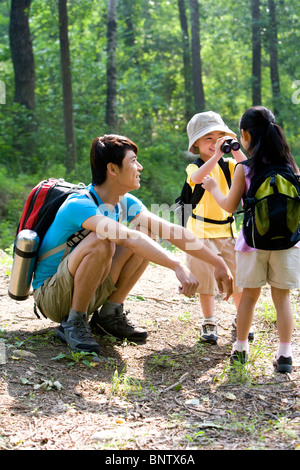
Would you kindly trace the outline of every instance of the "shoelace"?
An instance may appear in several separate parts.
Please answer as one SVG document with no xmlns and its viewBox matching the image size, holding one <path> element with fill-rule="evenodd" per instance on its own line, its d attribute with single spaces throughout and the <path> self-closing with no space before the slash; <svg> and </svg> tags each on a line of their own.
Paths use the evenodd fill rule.
<svg viewBox="0 0 300 470">
<path fill-rule="evenodd" d="M 83 339 L 94 339 L 91 331 L 90 328 L 89 324 L 86 319 L 83 318 L 79 318 L 73 321 L 73 322 Z"/>
<path fill-rule="evenodd" d="M 134 324 L 129 320 L 128 315 L 129 313 L 130 315 L 130 310 L 128 310 L 124 311 L 120 309 L 117 315 L 121 322 L 125 324 L 130 327 L 134 328 Z"/>
<path fill-rule="evenodd" d="M 207 331 L 214 331 L 216 327 L 214 324 L 208 323 L 204 323 L 203 325 L 203 329 Z"/>
</svg>

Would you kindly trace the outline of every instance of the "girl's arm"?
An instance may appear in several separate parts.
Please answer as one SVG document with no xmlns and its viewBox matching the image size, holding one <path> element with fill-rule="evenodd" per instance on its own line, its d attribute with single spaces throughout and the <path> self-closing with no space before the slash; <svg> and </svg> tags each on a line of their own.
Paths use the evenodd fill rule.
<svg viewBox="0 0 300 470">
<path fill-rule="evenodd" d="M 232 155 L 233 155 L 237 163 L 242 161 L 247 160 L 247 158 L 244 153 L 243 153 L 241 149 L 240 149 L 236 151 L 232 151 Z"/>
<path fill-rule="evenodd" d="M 242 197 L 244 191 L 245 185 L 245 178 L 243 165 L 237 165 L 232 182 L 230 190 L 227 196 L 222 193 L 219 188 L 217 181 L 213 178 L 207 175 L 203 180 L 202 184 L 205 190 L 209 191 L 220 206 L 229 213 L 233 213 L 237 208 Z"/>
</svg>

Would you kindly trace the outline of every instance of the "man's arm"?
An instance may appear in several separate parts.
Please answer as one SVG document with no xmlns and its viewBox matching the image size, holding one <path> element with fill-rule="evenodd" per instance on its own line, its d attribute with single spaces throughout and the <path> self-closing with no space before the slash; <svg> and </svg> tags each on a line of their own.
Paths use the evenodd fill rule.
<svg viewBox="0 0 300 470">
<path fill-rule="evenodd" d="M 229 298 L 232 293 L 232 288 L 233 278 L 229 269 L 223 259 L 208 248 L 196 237 L 184 227 L 171 223 L 155 215 L 149 211 L 143 211 L 134 218 L 133 222 L 135 226 L 139 226 L 140 230 L 145 230 L 150 231 L 161 238 L 170 242 L 183 251 L 198 259 L 208 263 L 215 267 L 215 277 L 220 292 L 226 291 L 225 301 Z"/>
<path fill-rule="evenodd" d="M 101 215 L 95 215 L 87 219 L 83 222 L 82 227 L 88 230 L 96 232 L 100 239 L 107 239 L 112 243 L 126 247 L 137 255 L 154 263 L 168 268 L 174 271 L 176 276 L 180 283 L 179 292 L 189 297 L 194 295 L 198 286 L 198 282 L 194 275 L 189 270 L 186 266 L 155 242 L 147 235 L 138 230 L 131 229 L 120 223 Z"/>
</svg>

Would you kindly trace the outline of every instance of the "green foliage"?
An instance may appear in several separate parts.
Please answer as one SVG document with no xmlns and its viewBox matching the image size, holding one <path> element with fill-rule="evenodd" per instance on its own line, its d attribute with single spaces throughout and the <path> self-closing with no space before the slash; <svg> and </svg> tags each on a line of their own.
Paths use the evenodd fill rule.
<svg viewBox="0 0 300 470">
<path fill-rule="evenodd" d="M 50 360 L 54 360 L 52 361 L 65 359 L 69 361 L 68 364 L 71 367 L 75 366 L 75 364 L 77 364 L 81 363 L 85 365 L 90 368 L 92 367 L 94 363 L 93 361 L 93 357 L 97 357 L 97 353 L 90 353 L 82 351 L 82 352 L 69 351 L 69 353 L 67 354 L 61 353 Z"/>
<path fill-rule="evenodd" d="M 37 183 L 45 178 L 45 174 L 41 173 L 33 174 L 31 175 L 23 173 L 13 177 L 11 176 L 3 165 L 0 165 L 0 249 L 5 249 L 11 246 L 13 242 L 19 220 L 20 219 L 25 202 L 31 190 Z M 66 170 L 62 165 L 55 163 L 49 169 L 48 177 L 54 176 L 58 178 L 65 178 Z"/>
<path fill-rule="evenodd" d="M 118 395 L 126 397 L 130 394 L 138 395 L 142 398 L 142 387 L 140 381 L 136 377 L 132 377 L 123 369 L 119 375 L 119 373 L 116 367 L 112 378 L 111 389 L 111 393 L 110 391 L 111 396 Z"/>
<path fill-rule="evenodd" d="M 181 188 L 185 175 L 187 142 L 184 94 L 182 37 L 177 1 L 119 0 L 117 15 L 117 92 L 118 132 L 132 138 L 139 146 L 139 159 L 144 167 L 141 189 L 136 193 L 149 208 L 154 204 L 173 204 Z M 30 28 L 34 52 L 36 82 L 36 107 L 32 113 L 14 102 L 14 73 L 9 44 L 9 24 L 10 2 L 0 2 L 0 80 L 6 84 L 6 104 L 0 105 L 0 247 L 5 248 L 11 244 L 25 198 L 33 185 L 47 177 L 65 177 L 65 150 L 57 0 L 35 0 L 30 7 Z M 238 132 L 239 117 L 251 103 L 252 68 L 251 37 L 251 14 L 249 1 L 215 1 L 203 0 L 199 3 L 201 52 L 206 108 L 219 112 L 230 127 Z M 76 173 L 67 176 L 69 180 L 90 183 L 89 150 L 92 138 L 110 132 L 105 122 L 106 96 L 106 64 L 107 0 L 83 0 L 68 2 L 69 30 L 75 129 L 78 163 Z M 299 14 L 296 2 L 276 2 L 278 27 L 278 54 L 282 104 L 280 114 L 288 141 L 296 160 L 300 164 L 299 124 L 300 104 L 292 102 L 293 83 L 300 79 L 296 72 L 299 61 L 299 52 L 297 48 Z M 272 89 L 270 79 L 268 40 L 268 17 L 267 2 L 261 2 L 262 46 L 262 104 L 272 108 Z M 185 1 L 187 17 L 190 26 L 189 2 Z"/>
</svg>

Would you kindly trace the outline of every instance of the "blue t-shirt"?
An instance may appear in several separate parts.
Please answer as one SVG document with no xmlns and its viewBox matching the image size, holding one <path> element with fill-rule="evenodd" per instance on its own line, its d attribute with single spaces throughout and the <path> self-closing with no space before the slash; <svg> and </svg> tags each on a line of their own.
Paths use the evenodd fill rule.
<svg viewBox="0 0 300 470">
<path fill-rule="evenodd" d="M 65 243 L 71 235 L 82 229 L 83 222 L 90 217 L 96 215 L 104 215 L 116 221 L 120 221 L 120 207 L 122 211 L 122 221 L 129 222 L 137 215 L 146 208 L 141 201 L 130 193 L 125 194 L 121 201 L 121 204 L 109 207 L 103 203 L 95 191 L 92 184 L 86 188 L 95 195 L 98 202 L 98 206 L 85 194 L 73 194 L 69 196 L 59 209 L 53 222 L 49 228 L 44 238 L 39 251 L 39 256 Z M 38 263 L 34 276 L 32 285 L 34 290 L 42 285 L 46 279 L 53 276 L 57 270 L 59 264 L 64 253 L 64 249 Z"/>
</svg>

